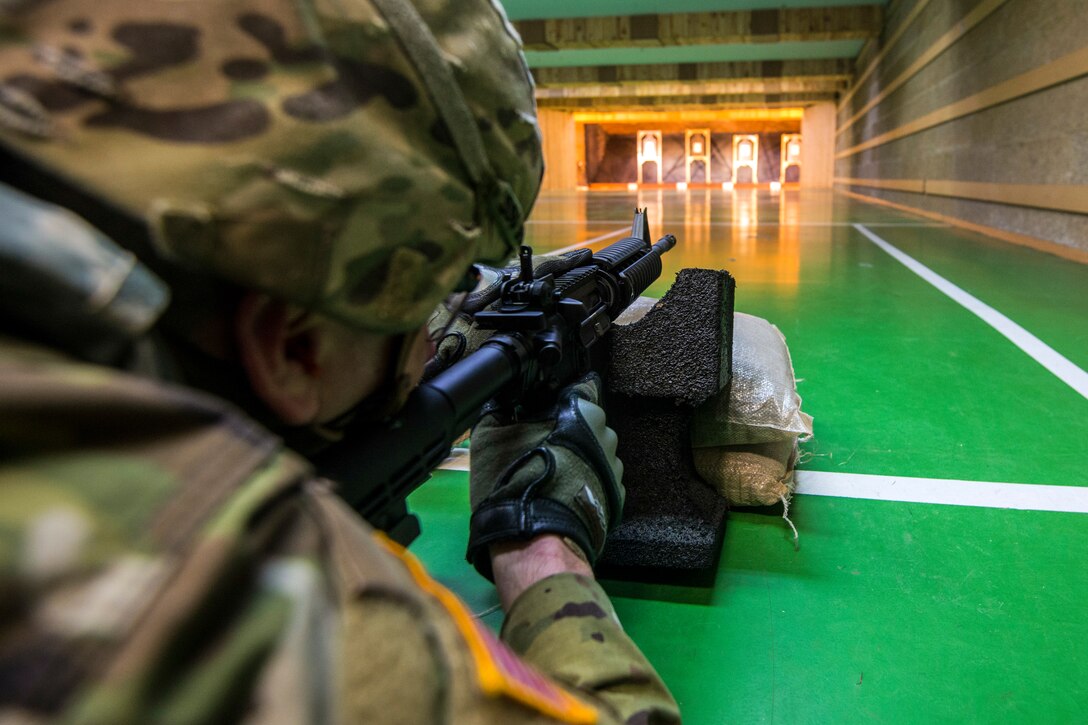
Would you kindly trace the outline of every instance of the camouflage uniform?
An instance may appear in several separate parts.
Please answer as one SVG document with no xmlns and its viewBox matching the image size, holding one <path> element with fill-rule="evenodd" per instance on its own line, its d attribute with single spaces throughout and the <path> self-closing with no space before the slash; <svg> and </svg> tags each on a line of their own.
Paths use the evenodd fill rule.
<svg viewBox="0 0 1088 725">
<path fill-rule="evenodd" d="M 675 705 L 655 673 L 625 634 L 597 583 L 566 574 L 544 580 L 522 595 L 509 612 L 502 637 L 524 662 L 486 631 L 412 559 L 366 526 L 277 439 L 218 398 L 163 381 L 151 331 L 169 293 L 134 257 L 70 214 L 0 188 L 5 223 L 0 235 L 0 431 L 0 720 L 98 722 L 642 722 L 676 720 Z M 421 11 L 450 59 L 498 180 L 471 168 L 455 122 L 435 111 L 428 89 L 390 47 L 399 42 L 367 2 L 169 0 L 3 0 L 0 4 L 0 144 L 150 225 L 158 252 L 248 288 L 261 289 L 359 327 L 400 333 L 420 323 L 473 259 L 505 257 L 511 239 L 480 187 L 515 207 L 531 206 L 539 178 L 503 171 L 514 164 L 540 171 L 539 142 L 515 41 L 486 44 L 489 2 L 422 3 Z"/>
<path fill-rule="evenodd" d="M 339 721 L 388 723 L 647 722 L 675 713 L 667 691 L 615 619 L 614 611 L 596 583 L 570 574 L 547 578 L 521 596 L 508 615 L 502 636 L 514 652 L 570 689 L 561 689 L 521 662 L 409 556 L 374 534 L 306 465 L 261 429 L 212 397 L 65 358 L 53 352 L 7 340 L 0 348 L 0 541 L 4 578 L 0 598 L 5 623 L 0 645 L 0 721 L 29 722 L 58 718 L 79 722 L 112 723 L 249 721 L 290 723 Z"/>
</svg>

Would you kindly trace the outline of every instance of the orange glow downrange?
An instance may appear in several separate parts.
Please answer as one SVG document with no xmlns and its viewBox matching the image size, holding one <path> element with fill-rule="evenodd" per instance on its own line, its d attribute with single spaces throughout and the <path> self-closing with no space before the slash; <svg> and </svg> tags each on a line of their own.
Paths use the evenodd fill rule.
<svg viewBox="0 0 1088 725">
<path fill-rule="evenodd" d="M 654 126 L 672 124 L 688 125 L 729 124 L 748 122 L 801 122 L 804 112 L 802 108 L 786 108 L 778 109 L 754 108 L 752 109 L 696 110 L 661 112 L 644 111 L 610 112 L 601 111 L 585 112 L 574 112 L 573 119 L 574 123 L 591 124 L 636 124 L 646 126 Z"/>
</svg>

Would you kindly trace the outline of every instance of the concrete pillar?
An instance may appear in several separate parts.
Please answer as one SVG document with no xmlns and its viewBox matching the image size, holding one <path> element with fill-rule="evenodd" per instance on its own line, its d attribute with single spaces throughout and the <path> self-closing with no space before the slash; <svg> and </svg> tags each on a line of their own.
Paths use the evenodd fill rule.
<svg viewBox="0 0 1088 725">
<path fill-rule="evenodd" d="M 834 103 L 820 103 L 805 108 L 801 124 L 802 142 L 801 157 L 802 161 L 800 182 L 803 188 L 829 188 L 833 186 L 834 168 L 836 114 Z"/>
<path fill-rule="evenodd" d="M 573 116 L 570 112 L 545 109 L 538 109 L 538 116 L 543 142 L 545 170 L 542 189 L 548 191 L 561 191 L 574 190 L 578 182 L 578 166 L 576 137 Z"/>
</svg>

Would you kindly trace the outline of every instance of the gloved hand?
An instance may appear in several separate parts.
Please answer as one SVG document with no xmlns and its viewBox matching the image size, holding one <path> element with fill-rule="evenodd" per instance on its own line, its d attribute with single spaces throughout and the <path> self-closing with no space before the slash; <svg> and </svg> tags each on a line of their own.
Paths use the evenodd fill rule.
<svg viewBox="0 0 1088 725">
<path fill-rule="evenodd" d="M 436 346 L 436 353 L 424 378 L 430 378 L 477 349 L 495 331 L 478 329 L 473 323 L 473 315 L 497 302 L 500 296 L 502 279 L 505 272 L 518 273 L 519 268 L 515 266 L 502 269 L 476 264 L 480 277 L 474 291 L 462 295 L 456 295 L 440 304 L 432 314 L 428 322 L 428 331 Z M 540 255 L 534 257 L 534 276 L 539 277 L 549 274 L 559 276 L 576 267 L 589 264 L 593 252 L 587 249 L 578 249 L 561 255 Z"/>
<path fill-rule="evenodd" d="M 617 434 L 606 426 L 604 410 L 598 406 L 602 384 L 599 376 L 593 373 L 560 391 L 556 406 L 538 418 L 513 422 L 504 419 L 500 411 L 486 413 L 471 436 L 470 490 L 472 511 L 467 559 L 487 578 L 491 578 L 490 544 L 504 541 L 526 540 L 548 532 L 574 541 L 592 564 L 602 552 L 608 532 L 620 521 L 625 495 L 622 479 L 623 464 L 616 457 Z"/>
</svg>

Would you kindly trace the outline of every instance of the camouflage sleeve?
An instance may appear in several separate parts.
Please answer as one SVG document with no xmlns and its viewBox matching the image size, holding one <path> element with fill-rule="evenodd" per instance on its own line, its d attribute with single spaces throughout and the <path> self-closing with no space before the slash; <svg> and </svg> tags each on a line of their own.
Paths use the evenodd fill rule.
<svg viewBox="0 0 1088 725">
<path fill-rule="evenodd" d="M 561 682 L 589 695 L 615 712 L 625 723 L 678 723 L 680 718 L 678 706 L 659 676 L 639 649 L 623 630 L 611 602 L 598 583 L 590 578 L 573 574 L 559 574 L 540 581 L 521 595 L 511 607 L 502 630 L 502 639 L 526 661 Z"/>
</svg>

